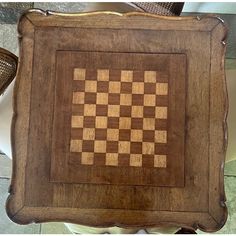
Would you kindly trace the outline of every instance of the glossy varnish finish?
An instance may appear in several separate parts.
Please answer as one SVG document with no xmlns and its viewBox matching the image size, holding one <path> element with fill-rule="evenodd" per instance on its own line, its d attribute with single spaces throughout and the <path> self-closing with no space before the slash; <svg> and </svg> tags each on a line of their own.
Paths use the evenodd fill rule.
<svg viewBox="0 0 236 236">
<path fill-rule="evenodd" d="M 7 211 L 10 218 L 19 223 L 25 223 L 47 221 L 63 221 L 98 226 L 109 226 L 113 225 L 131 227 L 166 225 L 177 225 L 194 229 L 199 228 L 206 231 L 215 231 L 224 225 L 227 213 L 224 202 L 223 175 L 223 166 L 226 143 L 226 129 L 227 99 L 223 68 L 226 30 L 221 20 L 216 17 L 194 18 L 161 17 L 140 13 L 131 13 L 123 15 L 118 13 L 54 14 L 37 11 L 33 11 L 23 15 L 19 23 L 20 43 L 20 64 L 18 70 L 14 99 L 14 116 L 12 126 L 12 139 L 14 159 L 12 186 L 7 204 Z M 131 148 L 134 143 L 142 143 L 139 149 Z M 140 120 L 132 123 L 132 119 Z"/>
</svg>

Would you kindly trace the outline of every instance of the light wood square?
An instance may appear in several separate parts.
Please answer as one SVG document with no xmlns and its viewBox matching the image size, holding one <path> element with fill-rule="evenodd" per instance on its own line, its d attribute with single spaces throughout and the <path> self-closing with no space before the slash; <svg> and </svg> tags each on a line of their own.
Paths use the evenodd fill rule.
<svg viewBox="0 0 236 236">
<path fill-rule="evenodd" d="M 103 116 L 105 117 L 101 116 L 97 116 L 96 119 L 96 128 L 107 128 L 107 117 Z"/>
<path fill-rule="evenodd" d="M 82 128 L 83 126 L 83 116 L 72 116 L 71 119 L 71 127 L 74 128 Z"/>
<path fill-rule="evenodd" d="M 84 128 L 83 131 L 83 140 L 94 140 L 95 138 L 95 129 L 93 128 Z"/>
<path fill-rule="evenodd" d="M 121 83 L 116 81 L 110 81 L 109 84 L 109 93 L 120 93 Z"/>
<path fill-rule="evenodd" d="M 106 153 L 106 141 L 95 140 L 94 147 L 94 152 L 101 153 Z"/>
<path fill-rule="evenodd" d="M 90 152 L 92 153 L 88 152 L 83 152 L 81 156 L 81 164 L 88 165 L 93 165 L 94 161 L 94 153 Z"/>
<path fill-rule="evenodd" d="M 70 152 L 82 152 L 82 140 L 71 140 L 70 143 Z"/>
<path fill-rule="evenodd" d="M 126 153 L 126 154 L 130 153 L 130 142 L 124 141 L 119 141 L 119 147 L 118 145 L 119 153 Z"/>
<path fill-rule="evenodd" d="M 154 167 L 165 168 L 167 167 L 167 156 L 165 155 L 155 155 L 154 158 Z"/>
<path fill-rule="evenodd" d="M 87 80 L 85 82 L 85 92 L 97 92 L 97 81 L 93 81 Z"/>
<path fill-rule="evenodd" d="M 107 153 L 106 156 L 106 165 L 109 166 L 118 166 L 118 154 L 116 153 Z"/>
<path fill-rule="evenodd" d="M 158 119 L 167 119 L 167 115 L 168 111 L 167 107 L 156 107 L 155 110 L 155 117 Z"/>
<path fill-rule="evenodd" d="M 160 143 L 167 143 L 167 131 L 161 130 L 156 130 L 155 133 L 155 142 Z"/>
<path fill-rule="evenodd" d="M 100 81 L 109 81 L 109 70 L 103 69 L 105 70 L 99 69 L 97 71 L 97 80 Z"/>
<path fill-rule="evenodd" d="M 132 106 L 131 115 L 133 118 L 139 118 L 143 117 L 143 106 Z"/>
<path fill-rule="evenodd" d="M 84 104 L 84 92 L 73 92 L 73 96 L 72 103 L 75 104 Z"/>
<path fill-rule="evenodd" d="M 132 128 L 131 133 L 131 141 L 134 142 L 142 142 L 143 138 L 143 131 L 141 130 L 133 130 Z"/>
<path fill-rule="evenodd" d="M 156 71 L 145 71 L 144 74 L 144 82 L 147 83 L 155 83 L 156 81 Z"/>
<path fill-rule="evenodd" d="M 119 129 L 107 129 L 107 140 L 110 141 L 118 141 L 119 139 Z"/>
<path fill-rule="evenodd" d="M 156 94 L 159 95 L 168 95 L 168 83 L 156 83 Z"/>
<path fill-rule="evenodd" d="M 132 95 L 130 94 L 121 94 L 120 97 L 120 105 L 129 105 L 129 107 L 132 103 Z"/>
<path fill-rule="evenodd" d="M 131 118 L 129 117 L 120 117 L 119 120 L 119 128 L 122 129 L 130 129 L 131 127 Z"/>
<path fill-rule="evenodd" d="M 131 154 L 130 157 L 130 166 L 141 167 L 142 165 L 142 154 Z"/>
<path fill-rule="evenodd" d="M 144 94 L 144 106 L 155 106 L 156 104 L 156 95 Z"/>
<path fill-rule="evenodd" d="M 155 144 L 150 142 L 143 142 L 142 145 L 142 153 L 145 154 L 149 154 L 153 155 L 155 151 Z"/>
<path fill-rule="evenodd" d="M 133 71 L 123 70 L 121 72 L 121 81 L 124 82 L 132 82 L 133 80 Z"/>
<path fill-rule="evenodd" d="M 146 130 L 155 130 L 155 119 L 153 118 L 144 118 L 143 121 L 143 129 Z"/>
<path fill-rule="evenodd" d="M 74 71 L 74 80 L 85 80 L 86 70 L 87 69 L 79 68 L 75 68 Z"/>
<path fill-rule="evenodd" d="M 96 105 L 92 104 L 85 104 L 84 107 L 84 116 L 95 116 L 96 114 Z"/>
<path fill-rule="evenodd" d="M 119 117 L 120 115 L 120 106 L 118 105 L 108 105 L 108 117 Z"/>
<path fill-rule="evenodd" d="M 106 93 L 97 93 L 96 102 L 98 104 L 104 104 L 104 105 L 108 104 L 108 94 Z"/>
<path fill-rule="evenodd" d="M 133 82 L 132 85 L 132 94 L 144 94 L 144 82 Z"/>
</svg>

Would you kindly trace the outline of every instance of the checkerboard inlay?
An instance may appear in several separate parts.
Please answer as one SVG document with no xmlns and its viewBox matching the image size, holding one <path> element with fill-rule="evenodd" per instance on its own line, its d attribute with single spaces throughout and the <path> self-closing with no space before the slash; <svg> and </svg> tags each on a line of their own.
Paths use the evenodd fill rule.
<svg viewBox="0 0 236 236">
<path fill-rule="evenodd" d="M 166 168 L 168 155 L 158 150 L 163 150 L 163 146 L 166 146 L 168 141 L 167 125 L 168 113 L 168 80 L 165 76 L 162 78 L 157 71 L 143 71 L 111 70 L 103 69 L 93 70 L 81 68 L 74 68 L 74 82 L 76 89 L 72 95 L 72 108 L 71 127 L 77 138 L 71 137 L 70 146 L 70 152 L 77 153 L 82 165 L 124 166 Z"/>
</svg>

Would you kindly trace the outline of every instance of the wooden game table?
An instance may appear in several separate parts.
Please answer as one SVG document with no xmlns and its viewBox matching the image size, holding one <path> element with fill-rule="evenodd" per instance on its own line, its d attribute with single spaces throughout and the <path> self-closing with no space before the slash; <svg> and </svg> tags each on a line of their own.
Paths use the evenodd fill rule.
<svg viewBox="0 0 236 236">
<path fill-rule="evenodd" d="M 195 230 L 216 231 L 224 225 L 227 215 L 225 200 L 223 178 L 223 169 L 227 140 L 226 131 L 227 97 L 224 70 L 225 39 L 227 30 L 221 19 L 211 16 L 201 18 L 195 17 L 162 17 L 145 13 L 132 13 L 100 12 L 73 14 L 46 12 L 35 9 L 27 12 L 21 17 L 18 26 L 20 42 L 20 55 L 14 97 L 14 115 L 12 123 L 13 175 L 7 206 L 7 213 L 12 220 L 21 224 L 50 221 L 61 221 L 101 227 L 116 226 L 127 227 L 179 226 Z"/>
</svg>

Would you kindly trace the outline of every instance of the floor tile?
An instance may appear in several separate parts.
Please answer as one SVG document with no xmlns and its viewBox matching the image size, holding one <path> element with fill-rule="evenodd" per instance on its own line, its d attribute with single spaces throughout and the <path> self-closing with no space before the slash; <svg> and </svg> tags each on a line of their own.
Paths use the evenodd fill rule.
<svg viewBox="0 0 236 236">
<path fill-rule="evenodd" d="M 0 154 L 0 177 L 9 178 L 11 177 L 12 162 L 11 159 L 10 160 L 7 156 L 3 155 Z"/>
<path fill-rule="evenodd" d="M 72 234 L 67 228 L 64 224 L 64 223 L 55 222 L 51 222 L 49 223 L 42 223 L 41 226 L 41 234 Z"/>
<path fill-rule="evenodd" d="M 23 225 L 19 225 L 11 221 L 6 214 L 5 209 L 5 205 L 6 199 L 8 195 L 8 189 L 10 182 L 9 180 L 0 178 L 0 233 L 3 234 L 39 234 L 40 232 L 40 224 Z"/>
<path fill-rule="evenodd" d="M 232 160 L 234 161 L 231 161 L 225 164 L 224 175 L 235 176 L 236 178 L 236 160 Z"/>
<path fill-rule="evenodd" d="M 225 69 L 228 70 L 236 69 L 236 59 L 226 59 L 225 62 Z"/>
<path fill-rule="evenodd" d="M 81 12 L 85 7 L 86 3 L 82 2 L 67 2 L 63 3 L 63 2 L 58 3 L 50 2 L 35 2 L 34 4 L 34 8 L 38 8 L 43 10 L 47 10 L 63 12 Z"/>
<path fill-rule="evenodd" d="M 12 24 L 16 23 L 19 17 L 26 9 L 31 8 L 33 7 L 33 3 L 27 2 L 29 3 L 17 2 L 1 2 L 0 5 L 0 23 Z"/>
<path fill-rule="evenodd" d="M 17 55 L 18 55 L 18 37 L 17 28 L 16 24 L 0 24 L 0 47 L 1 47 L 8 50 Z"/>
<path fill-rule="evenodd" d="M 228 139 L 226 155 L 226 160 L 228 161 L 232 160 L 236 160 L 236 148 L 235 144 L 236 136 L 236 124 L 235 126 L 236 114 L 235 104 L 236 98 L 236 66 L 234 69 L 230 69 L 226 70 L 226 75 L 227 87 L 229 106 L 227 118 L 228 134 Z"/>
</svg>

